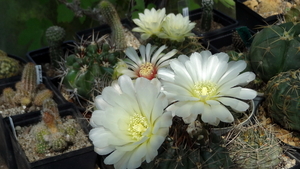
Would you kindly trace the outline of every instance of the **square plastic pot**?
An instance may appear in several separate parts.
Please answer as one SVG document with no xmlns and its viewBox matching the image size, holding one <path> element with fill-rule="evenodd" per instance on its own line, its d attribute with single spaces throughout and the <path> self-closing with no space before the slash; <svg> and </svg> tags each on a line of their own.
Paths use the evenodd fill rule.
<svg viewBox="0 0 300 169">
<path fill-rule="evenodd" d="M 26 57 L 30 63 L 31 61 L 37 65 L 44 65 L 51 62 L 49 52 L 49 47 L 44 47 L 39 49 L 31 51 L 30 51 L 26 53 Z M 74 49 L 74 47 L 76 43 L 75 41 L 69 40 L 70 41 L 65 41 L 62 45 L 62 46 L 64 53 L 64 54 L 69 53 L 73 53 Z M 47 76 L 45 72 L 45 70 L 42 66 L 42 70 L 43 76 Z M 51 77 L 49 78 L 53 78 L 55 77 Z"/>
<path fill-rule="evenodd" d="M 29 162 L 25 153 L 21 146 L 13 134 L 8 118 L 4 118 L 4 125 L 7 131 L 8 131 L 8 135 L 12 149 L 13 154 L 15 158 L 15 164 L 18 169 L 95 169 L 97 162 L 97 155 L 94 151 L 93 146 L 89 146 L 81 149 L 65 153 L 55 156 L 32 162 Z M 87 135 L 90 129 L 88 122 L 83 118 L 81 114 L 76 107 L 72 104 L 67 104 L 58 106 L 61 118 L 65 116 L 70 115 L 75 118 L 83 130 Z M 14 122 L 14 126 L 24 126 L 37 123 L 41 120 L 41 112 L 34 112 L 26 118 L 28 120 L 23 120 L 18 118 L 12 117 L 12 121 Z"/>
<path fill-rule="evenodd" d="M 50 81 L 50 79 L 44 76 L 43 78 L 42 76 L 43 85 L 44 83 L 45 87 L 53 92 L 53 99 L 58 105 L 62 105 L 68 103 L 66 100 L 58 90 L 54 84 Z M 22 79 L 20 77 L 14 81 L 8 82 L 10 83 L 2 84 L 0 86 L 0 95 L 1 95 L 4 88 L 10 87 L 14 89 L 15 91 L 15 84 Z M 14 116 L 18 116 L 20 118 L 24 118 L 25 120 L 27 112 L 23 114 L 14 115 Z"/>
<path fill-rule="evenodd" d="M 221 35 L 227 32 L 233 28 L 238 26 L 239 22 L 238 21 L 223 13 L 217 10 L 213 9 L 213 21 L 219 23 L 223 25 L 225 27 L 218 29 L 209 31 L 209 32 L 202 33 L 194 29 L 192 32 L 196 34 L 197 36 L 202 37 L 206 40 L 208 40 Z M 190 19 L 191 21 L 200 20 L 202 15 L 202 10 L 201 8 L 199 9 L 193 10 L 189 12 Z"/>
<path fill-rule="evenodd" d="M 273 15 L 266 18 L 263 17 L 242 3 L 246 1 L 247 0 L 233 0 L 235 1 L 236 11 L 236 18 L 241 26 L 242 25 L 249 27 L 252 30 L 256 31 L 261 29 L 263 29 L 258 27 L 261 26 L 270 25 L 275 23 L 278 21 L 278 17 L 282 16 L 281 14 L 277 15 Z"/>
</svg>

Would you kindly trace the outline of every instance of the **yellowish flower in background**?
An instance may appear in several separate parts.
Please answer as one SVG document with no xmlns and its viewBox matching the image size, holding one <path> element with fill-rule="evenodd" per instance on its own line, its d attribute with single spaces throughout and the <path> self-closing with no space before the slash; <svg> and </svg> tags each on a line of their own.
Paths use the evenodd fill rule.
<svg viewBox="0 0 300 169">
<path fill-rule="evenodd" d="M 246 64 L 244 61 L 228 62 L 229 58 L 226 53 L 220 53 L 212 55 L 210 51 L 203 51 L 199 53 L 194 53 L 189 57 L 182 55 L 170 62 L 171 69 L 160 69 L 158 72 L 158 78 L 162 78 L 163 88 L 169 100 L 178 101 L 168 108 L 176 115 L 183 118 L 186 123 L 191 123 L 200 115 L 203 122 L 217 126 L 220 121 L 229 123 L 234 121 L 234 119 L 231 113 L 225 106 L 228 106 L 238 111 L 246 111 L 250 106 L 242 100 L 250 100 L 257 96 L 257 92 L 251 89 L 240 87 L 255 79 L 255 74 L 251 72 L 240 73 L 246 68 Z"/>
<path fill-rule="evenodd" d="M 166 16 L 162 25 L 162 30 L 157 36 L 161 38 L 164 38 L 176 41 L 181 42 L 185 40 L 185 37 L 192 36 L 194 36 L 194 33 L 191 32 L 194 27 L 195 27 L 196 23 L 190 21 L 188 16 L 184 17 L 180 14 L 175 15 L 172 13 Z"/>
<path fill-rule="evenodd" d="M 130 47 L 128 47 L 125 51 L 126 54 L 129 59 L 124 60 L 127 65 L 128 65 L 128 69 L 122 69 L 121 73 L 130 76 L 131 78 L 144 77 L 151 80 L 151 79 L 156 78 L 157 72 L 160 68 L 164 67 L 169 65 L 170 58 L 176 54 L 177 50 L 175 49 L 165 54 L 161 52 L 168 47 L 164 45 L 157 49 L 157 46 L 152 45 L 148 43 L 146 46 L 142 45 L 139 47 L 139 51 L 140 57 L 134 48 Z"/>
<path fill-rule="evenodd" d="M 151 10 L 147 9 L 144 10 L 144 13 L 139 13 L 139 19 L 133 19 L 133 21 L 138 27 L 133 28 L 133 30 L 132 31 L 141 33 L 141 38 L 144 40 L 148 39 L 151 35 L 156 35 L 161 31 L 163 19 L 164 19 L 166 15 L 166 11 L 165 8 L 156 10 L 153 7 Z"/>
<path fill-rule="evenodd" d="M 169 128 L 172 124 L 172 113 L 164 111 L 168 104 L 167 98 L 161 91 L 161 85 L 158 79 L 149 80 L 145 78 L 137 78 L 134 84 L 130 77 L 124 75 L 118 78 L 118 83 L 112 86 L 104 88 L 102 95 L 97 96 L 95 99 L 95 103 L 96 109 L 93 113 L 90 122 L 93 128 L 90 132 L 89 136 L 93 143 L 95 152 L 101 155 L 105 155 L 109 154 L 104 161 L 105 164 L 113 164 L 116 169 L 123 169 L 127 168 L 132 169 L 139 167 L 143 161 L 150 163 L 158 153 L 157 151 L 165 139 L 168 134 Z"/>
</svg>

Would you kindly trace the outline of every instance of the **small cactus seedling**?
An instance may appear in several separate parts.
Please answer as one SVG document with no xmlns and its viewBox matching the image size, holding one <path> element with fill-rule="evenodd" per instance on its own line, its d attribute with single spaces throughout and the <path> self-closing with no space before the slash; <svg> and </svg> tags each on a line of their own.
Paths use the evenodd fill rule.
<svg viewBox="0 0 300 169">
<path fill-rule="evenodd" d="M 64 52 L 62 48 L 62 45 L 65 38 L 66 33 L 64 29 L 58 26 L 50 26 L 46 31 L 46 38 L 48 42 L 49 46 L 49 52 L 51 65 L 55 68 L 58 69 L 59 67 L 60 62 L 61 62 L 64 55 Z"/>
<path fill-rule="evenodd" d="M 286 72 L 282 72 L 272 78 L 267 84 L 265 92 L 266 99 L 265 101 L 265 105 L 267 109 L 267 113 L 273 120 L 275 122 L 287 129 L 293 130 L 300 131 L 300 73 L 300 69 L 296 70 L 291 70 Z"/>
<path fill-rule="evenodd" d="M 256 34 L 251 45 L 249 53 L 249 59 L 253 70 L 264 82 L 268 82 L 267 81 L 278 73 L 300 68 L 300 64 L 298 64 L 300 61 L 300 37 L 298 36 L 300 33 L 300 23 L 289 22 L 279 25 L 271 25 L 266 27 Z"/>
<path fill-rule="evenodd" d="M 239 130 L 230 132 L 229 134 L 235 137 L 231 140 L 232 139 L 228 139 L 229 143 L 227 147 L 229 151 L 231 157 L 233 161 L 237 166 L 234 168 L 251 169 L 261 169 L 274 168 L 281 162 L 280 157 L 282 156 L 283 152 L 278 140 L 272 133 L 261 126 L 257 125 L 255 125 L 248 127 L 244 127 Z"/>
</svg>

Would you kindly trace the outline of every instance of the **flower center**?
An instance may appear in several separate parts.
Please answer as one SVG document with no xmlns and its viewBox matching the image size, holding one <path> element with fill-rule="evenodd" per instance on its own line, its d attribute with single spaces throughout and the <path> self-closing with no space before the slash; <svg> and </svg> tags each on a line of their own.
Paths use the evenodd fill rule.
<svg viewBox="0 0 300 169">
<path fill-rule="evenodd" d="M 146 118 L 140 114 L 137 113 L 133 115 L 130 119 L 128 129 L 129 133 L 134 140 L 138 140 L 142 137 L 144 132 L 147 130 L 148 126 L 148 124 Z"/>
<path fill-rule="evenodd" d="M 144 77 L 150 80 L 154 78 L 156 74 L 156 72 L 152 63 L 146 62 L 147 63 L 143 63 L 140 67 L 140 71 L 139 69 L 138 76 L 140 77 Z"/>
<path fill-rule="evenodd" d="M 193 90 L 193 94 L 194 96 L 199 98 L 201 101 L 205 101 L 210 99 L 215 96 L 216 96 L 217 92 L 217 89 L 216 84 L 215 84 L 211 82 L 200 82 L 195 84 Z"/>
</svg>

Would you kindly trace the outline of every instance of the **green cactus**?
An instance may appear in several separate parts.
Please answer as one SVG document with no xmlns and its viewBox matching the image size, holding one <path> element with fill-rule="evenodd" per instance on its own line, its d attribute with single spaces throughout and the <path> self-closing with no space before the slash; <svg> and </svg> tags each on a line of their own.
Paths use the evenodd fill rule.
<svg viewBox="0 0 300 169">
<path fill-rule="evenodd" d="M 281 162 L 280 157 L 282 156 L 283 152 L 278 140 L 272 133 L 261 126 L 257 125 L 252 126 L 243 128 L 240 130 L 234 132 L 235 134 L 230 133 L 236 138 L 231 139 L 227 147 L 229 151 L 231 157 L 234 163 L 237 165 L 236 168 L 247 169 L 265 169 L 274 168 Z"/>
<path fill-rule="evenodd" d="M 15 105 L 16 103 L 14 99 L 15 94 L 16 92 L 12 89 L 14 88 L 8 87 L 4 89 L 3 88 L 2 95 L 2 99 L 4 103 L 7 103 L 11 105 Z"/>
<path fill-rule="evenodd" d="M 102 86 L 106 86 L 110 83 L 113 72 L 113 67 L 117 62 L 117 58 L 120 58 L 121 54 L 121 51 L 110 51 L 112 50 L 108 44 L 104 42 L 96 42 L 96 40 L 92 40 L 92 42 L 85 47 L 81 46 L 77 47 L 74 54 L 69 55 L 66 59 L 66 63 L 65 67 L 67 68 L 67 72 L 64 78 L 64 83 L 68 89 L 76 90 L 76 94 L 77 94 L 87 99 L 91 99 L 95 94 L 96 91 L 94 90 L 97 83 L 100 81 Z M 100 91 L 102 90 L 96 88 Z"/>
<path fill-rule="evenodd" d="M 148 163 L 143 163 L 141 167 L 145 169 L 152 168 L 163 169 L 178 168 L 185 169 L 200 168 L 207 169 L 220 168 L 229 169 L 233 164 L 226 149 L 222 144 L 222 139 L 218 136 L 212 133 L 209 133 L 208 131 L 202 123 L 198 121 L 189 125 L 185 124 L 181 118 L 175 116 L 169 134 L 165 141 L 160 148 L 157 156 L 152 162 Z"/>
<path fill-rule="evenodd" d="M 125 38 L 125 33 L 121 22 L 117 11 L 116 10 L 113 4 L 106 0 L 102 0 L 99 4 L 98 6 L 100 10 L 100 11 L 104 18 L 106 22 L 110 27 L 112 31 L 111 34 L 112 34 L 111 37 L 112 41 L 114 44 L 116 49 L 119 50 L 124 50 L 127 46 L 127 44 Z"/>
<path fill-rule="evenodd" d="M 265 91 L 266 100 L 265 101 L 265 105 L 267 109 L 268 114 L 273 120 L 273 121 L 287 129 L 293 130 L 300 131 L 300 117 L 299 113 L 300 105 L 300 80 L 299 82 L 300 76 L 300 69 L 296 70 L 291 70 L 286 72 L 282 72 L 272 78 L 267 84 Z"/>
<path fill-rule="evenodd" d="M 7 56 L 6 53 L 5 53 L 0 50 L 1 55 L 0 56 L 0 79 L 7 78 L 18 75 L 19 74 L 21 70 L 21 66 L 17 60 Z"/>
<path fill-rule="evenodd" d="M 65 38 L 66 33 L 64 29 L 58 26 L 50 26 L 46 31 L 45 35 L 48 42 L 49 48 L 49 52 L 51 65 L 55 68 L 59 68 L 59 63 L 61 62 L 64 55 L 64 52 L 62 48 L 62 45 Z"/>
<path fill-rule="evenodd" d="M 296 69 L 300 68 L 300 64 L 298 64 L 300 61 L 300 37 L 298 36 L 300 33 L 300 23 L 289 22 L 279 25 L 271 25 L 266 27 L 256 34 L 251 45 L 249 53 L 249 59 L 253 70 L 265 83 L 272 77 L 281 72 L 287 71 L 292 69 Z"/>
<path fill-rule="evenodd" d="M 286 22 L 299 22 L 300 20 L 300 6 L 293 6 L 286 12 L 285 12 L 283 16 L 284 16 L 285 23 Z"/>
<path fill-rule="evenodd" d="M 206 31 L 210 31 L 212 25 L 213 19 L 213 0 L 202 0 L 202 7 L 203 11 L 201 15 L 201 30 Z"/>
</svg>

